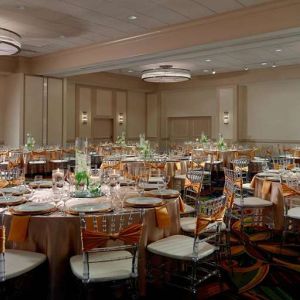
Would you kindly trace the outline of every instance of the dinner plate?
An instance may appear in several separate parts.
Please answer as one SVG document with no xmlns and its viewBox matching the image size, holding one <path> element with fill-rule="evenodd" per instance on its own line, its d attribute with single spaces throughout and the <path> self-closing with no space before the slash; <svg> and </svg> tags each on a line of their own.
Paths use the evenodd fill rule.
<svg viewBox="0 0 300 300">
<path fill-rule="evenodd" d="M 15 196 L 26 194 L 29 194 L 30 192 L 31 191 L 26 188 L 27 187 L 21 186 L 18 186 L 14 187 L 9 187 L 0 189 L 0 192 L 2 192 L 6 194 L 11 194 Z"/>
<path fill-rule="evenodd" d="M 69 207 L 68 208 L 68 212 L 72 214 L 87 213 L 92 213 L 107 212 L 112 210 L 111 204 L 109 203 L 83 203 L 79 204 L 76 204 Z"/>
<path fill-rule="evenodd" d="M 163 178 L 159 176 L 155 176 L 157 177 L 149 177 L 149 178 L 148 182 L 151 183 L 159 183 L 163 182 Z"/>
<path fill-rule="evenodd" d="M 27 200 L 22 197 L 20 197 L 9 195 L 5 196 L 0 196 L 0 206 L 11 206 L 20 204 L 25 202 Z"/>
<path fill-rule="evenodd" d="M 44 188 L 52 188 L 52 181 L 48 180 L 40 180 L 42 181 L 38 181 L 30 182 L 29 185 L 33 188 L 39 188 L 37 187 Z"/>
<path fill-rule="evenodd" d="M 266 172 L 270 173 L 279 174 L 280 172 L 280 170 L 272 169 L 271 169 Z"/>
<path fill-rule="evenodd" d="M 133 197 L 125 200 L 125 202 L 128 206 L 139 207 L 152 207 L 159 206 L 163 204 L 163 200 L 159 198 L 155 197 Z"/>
<path fill-rule="evenodd" d="M 179 191 L 171 189 L 164 189 L 160 191 L 156 190 L 152 190 L 147 192 L 146 194 L 148 195 L 157 197 L 167 199 L 177 198 L 179 195 L 180 194 Z"/>
<path fill-rule="evenodd" d="M 56 210 L 57 209 L 55 205 L 52 203 L 42 202 L 44 203 L 28 202 L 23 204 L 22 204 L 13 208 L 11 208 L 11 212 L 14 214 L 24 215 L 41 214 L 49 213 Z"/>
</svg>

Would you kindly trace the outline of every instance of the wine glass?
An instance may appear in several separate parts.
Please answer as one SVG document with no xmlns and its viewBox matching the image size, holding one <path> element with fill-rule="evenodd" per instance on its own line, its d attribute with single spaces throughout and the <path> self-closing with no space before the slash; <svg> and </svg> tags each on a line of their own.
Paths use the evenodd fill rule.
<svg viewBox="0 0 300 300">
<path fill-rule="evenodd" d="M 37 190 L 40 190 L 41 181 L 43 180 L 43 176 L 41 175 L 35 175 L 34 178 L 34 184 L 37 188 Z"/>
<path fill-rule="evenodd" d="M 169 175 L 165 173 L 166 174 L 163 174 L 162 178 L 163 182 L 163 186 L 165 190 L 167 189 L 170 181 L 170 175 Z"/>
</svg>

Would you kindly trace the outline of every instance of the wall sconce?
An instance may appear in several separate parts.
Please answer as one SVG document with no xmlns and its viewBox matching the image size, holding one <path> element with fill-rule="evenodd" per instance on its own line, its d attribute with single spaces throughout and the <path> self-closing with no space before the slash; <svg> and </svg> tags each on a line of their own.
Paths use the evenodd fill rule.
<svg viewBox="0 0 300 300">
<path fill-rule="evenodd" d="M 87 124 L 88 122 L 88 113 L 85 111 L 84 110 L 81 114 L 81 120 L 82 124 Z"/>
<path fill-rule="evenodd" d="M 224 112 L 223 115 L 223 120 L 224 124 L 229 124 L 229 112 Z"/>
<path fill-rule="evenodd" d="M 122 125 L 124 122 L 124 117 L 123 113 L 119 113 L 118 116 L 118 121 L 119 125 Z"/>
</svg>

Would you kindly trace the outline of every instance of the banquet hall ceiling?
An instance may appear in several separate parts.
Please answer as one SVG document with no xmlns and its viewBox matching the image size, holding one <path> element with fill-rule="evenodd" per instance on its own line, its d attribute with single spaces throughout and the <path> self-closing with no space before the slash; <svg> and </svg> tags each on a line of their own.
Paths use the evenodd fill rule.
<svg viewBox="0 0 300 300">
<path fill-rule="evenodd" d="M 19 33 L 22 37 L 22 50 L 19 56 L 33 58 L 52 53 L 58 53 L 62 50 L 69 50 L 95 44 L 109 43 L 158 32 L 164 29 L 209 17 L 225 15 L 233 11 L 242 11 L 257 5 L 280 2 L 279 0 L 0 0 L 0 16 L 1 26 Z M 191 70 L 193 76 L 210 74 L 214 70 L 218 73 L 260 68 L 264 68 L 296 64 L 300 64 L 300 27 L 280 32 L 274 32 L 260 36 L 253 36 L 248 39 L 234 40 L 227 44 L 223 42 L 191 48 L 186 51 L 182 48 L 164 55 L 164 53 L 148 59 L 132 61 L 128 63 L 124 62 L 112 67 L 106 67 L 94 65 L 72 70 L 69 74 L 105 71 L 134 76 L 140 76 L 143 70 L 159 67 L 161 65 L 172 65 L 177 68 L 183 68 Z M 66 72 L 57 75 L 68 75 Z"/>
<path fill-rule="evenodd" d="M 23 49 L 20 55 L 30 57 L 37 56 L 62 50 L 102 42 L 117 40 L 146 33 L 151 31 L 155 31 L 168 26 L 184 23 L 202 18 L 245 8 L 251 6 L 271 2 L 273 0 L 0 0 L 0 15 L 1 27 L 14 31 L 22 36 Z M 129 16 L 136 16 L 135 20 L 130 20 Z"/>
</svg>

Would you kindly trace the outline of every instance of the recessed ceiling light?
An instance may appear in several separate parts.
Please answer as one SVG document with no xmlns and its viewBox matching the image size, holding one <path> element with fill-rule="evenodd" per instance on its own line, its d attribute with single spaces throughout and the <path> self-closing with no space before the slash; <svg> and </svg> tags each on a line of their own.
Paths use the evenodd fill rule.
<svg viewBox="0 0 300 300">
<path fill-rule="evenodd" d="M 216 72 L 213 68 L 212 70 L 212 73 L 213 75 L 217 73 Z"/>
<path fill-rule="evenodd" d="M 204 73 L 208 73 L 210 71 L 208 69 L 204 69 L 203 71 Z"/>
<path fill-rule="evenodd" d="M 136 16 L 132 15 L 127 17 L 129 18 L 127 19 L 132 20 L 136 20 L 138 18 Z"/>
<path fill-rule="evenodd" d="M 129 70 L 126 72 L 131 73 L 133 72 L 133 70 Z"/>
<path fill-rule="evenodd" d="M 206 62 L 211 62 L 211 59 L 205 59 Z"/>
<path fill-rule="evenodd" d="M 277 66 L 274 62 L 272 65 L 272 68 L 276 68 Z"/>
<path fill-rule="evenodd" d="M 246 71 L 248 71 L 250 69 L 246 66 L 245 65 L 243 69 Z"/>
<path fill-rule="evenodd" d="M 264 66 L 268 64 L 267 62 L 262 62 L 261 65 Z"/>
<path fill-rule="evenodd" d="M 277 52 L 282 52 L 282 49 L 280 48 L 274 50 Z"/>
</svg>

